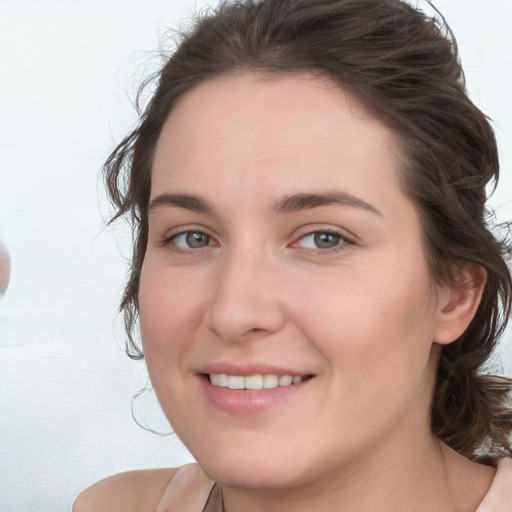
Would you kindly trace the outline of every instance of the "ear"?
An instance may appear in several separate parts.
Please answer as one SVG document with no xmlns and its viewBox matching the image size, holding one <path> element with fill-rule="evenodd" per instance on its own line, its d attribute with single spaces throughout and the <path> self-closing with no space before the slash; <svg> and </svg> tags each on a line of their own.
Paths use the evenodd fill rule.
<svg viewBox="0 0 512 512">
<path fill-rule="evenodd" d="M 444 345 L 451 343 L 462 335 L 475 315 L 480 303 L 488 272 L 481 266 L 470 262 L 465 262 L 462 267 L 455 270 L 455 278 L 453 283 L 438 287 L 438 304 L 436 321 L 434 331 L 434 342 Z"/>
</svg>

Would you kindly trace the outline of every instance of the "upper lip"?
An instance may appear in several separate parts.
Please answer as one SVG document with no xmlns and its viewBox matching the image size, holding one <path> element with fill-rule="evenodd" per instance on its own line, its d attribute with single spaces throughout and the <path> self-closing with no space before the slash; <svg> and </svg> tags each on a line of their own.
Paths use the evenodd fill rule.
<svg viewBox="0 0 512 512">
<path fill-rule="evenodd" d="M 239 376 L 264 375 L 268 375 L 272 374 L 279 375 L 302 376 L 312 375 L 311 374 L 289 368 L 265 364 L 250 364 L 238 365 L 226 362 L 216 362 L 205 365 L 197 370 L 199 374 L 223 374 Z"/>
</svg>

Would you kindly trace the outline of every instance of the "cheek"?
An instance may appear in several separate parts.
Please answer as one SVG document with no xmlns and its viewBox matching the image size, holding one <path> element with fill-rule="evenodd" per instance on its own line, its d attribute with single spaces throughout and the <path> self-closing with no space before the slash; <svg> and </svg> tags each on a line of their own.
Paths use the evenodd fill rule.
<svg viewBox="0 0 512 512">
<path fill-rule="evenodd" d="M 396 270 L 390 264 L 385 271 L 383 263 L 378 269 L 361 272 L 347 273 L 337 281 L 333 280 L 323 286 L 317 286 L 314 296 L 310 295 L 302 307 L 302 314 L 297 316 L 309 338 L 315 341 L 319 349 L 330 363 L 333 375 L 344 382 L 349 381 L 353 391 L 357 388 L 365 389 L 369 386 L 373 393 L 403 386 L 410 387 L 407 383 L 421 380 L 428 362 L 432 345 L 435 310 L 428 274 L 422 267 Z"/>
<path fill-rule="evenodd" d="M 176 419 L 172 415 L 179 411 L 188 411 L 186 400 L 185 362 L 190 349 L 197 308 L 194 299 L 197 295 L 190 290 L 190 286 L 181 283 L 166 269 L 148 260 L 142 270 L 139 289 L 139 306 L 140 328 L 145 361 L 150 379 L 163 411 L 173 426 Z"/>
<path fill-rule="evenodd" d="M 198 299 L 201 295 L 191 284 L 190 279 L 185 282 L 167 269 L 163 269 L 149 258 L 144 264 L 141 274 L 139 290 L 139 311 L 142 342 L 146 360 L 152 380 L 159 366 L 167 366 L 179 363 L 178 353 L 184 350 L 190 337 L 191 331 L 200 319 Z"/>
</svg>

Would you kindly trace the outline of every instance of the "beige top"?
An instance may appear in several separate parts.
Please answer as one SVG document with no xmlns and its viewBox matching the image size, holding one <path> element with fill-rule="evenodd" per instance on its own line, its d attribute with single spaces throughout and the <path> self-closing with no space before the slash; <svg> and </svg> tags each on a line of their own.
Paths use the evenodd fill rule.
<svg viewBox="0 0 512 512">
<path fill-rule="evenodd" d="M 179 470 L 166 489 L 156 512 L 176 511 L 185 512 L 223 512 L 223 507 L 221 486 L 208 479 L 197 465 L 193 466 L 189 465 Z M 512 512 L 512 459 L 507 458 L 498 460 L 498 468 L 490 490 L 481 504 L 475 512 Z"/>
<path fill-rule="evenodd" d="M 512 459 L 509 458 L 499 459 L 497 465 L 498 469 L 495 476 L 491 487 L 488 493 L 476 511 L 477 512 L 512 512 Z"/>
<path fill-rule="evenodd" d="M 189 464 L 179 469 L 165 489 L 162 498 L 157 507 L 156 512 L 173 512 L 177 511 L 184 512 L 223 512 L 223 507 L 221 486 L 208 478 L 197 464 Z"/>
</svg>

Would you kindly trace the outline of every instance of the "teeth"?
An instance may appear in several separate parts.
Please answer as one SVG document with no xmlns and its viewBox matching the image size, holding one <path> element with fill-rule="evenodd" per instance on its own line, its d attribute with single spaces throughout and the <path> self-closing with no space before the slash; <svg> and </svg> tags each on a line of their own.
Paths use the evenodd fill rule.
<svg viewBox="0 0 512 512">
<path fill-rule="evenodd" d="M 300 383 L 304 377 L 298 376 L 269 374 L 264 375 L 239 376 L 223 374 L 209 374 L 211 385 L 239 390 L 244 389 L 257 390 L 288 386 Z"/>
<path fill-rule="evenodd" d="M 252 376 L 249 376 L 244 378 L 244 387 L 247 389 L 262 389 L 264 380 L 262 375 L 256 375 Z"/>
<path fill-rule="evenodd" d="M 263 379 L 263 387 L 266 389 L 278 387 L 279 383 L 279 377 L 276 375 L 265 375 Z"/>
<path fill-rule="evenodd" d="M 292 384 L 292 376 L 286 375 L 284 375 L 279 378 L 279 386 L 288 386 Z"/>
<path fill-rule="evenodd" d="M 227 377 L 228 383 L 228 388 L 233 389 L 244 389 L 245 387 L 245 380 L 243 376 L 231 376 L 231 375 Z"/>
</svg>

